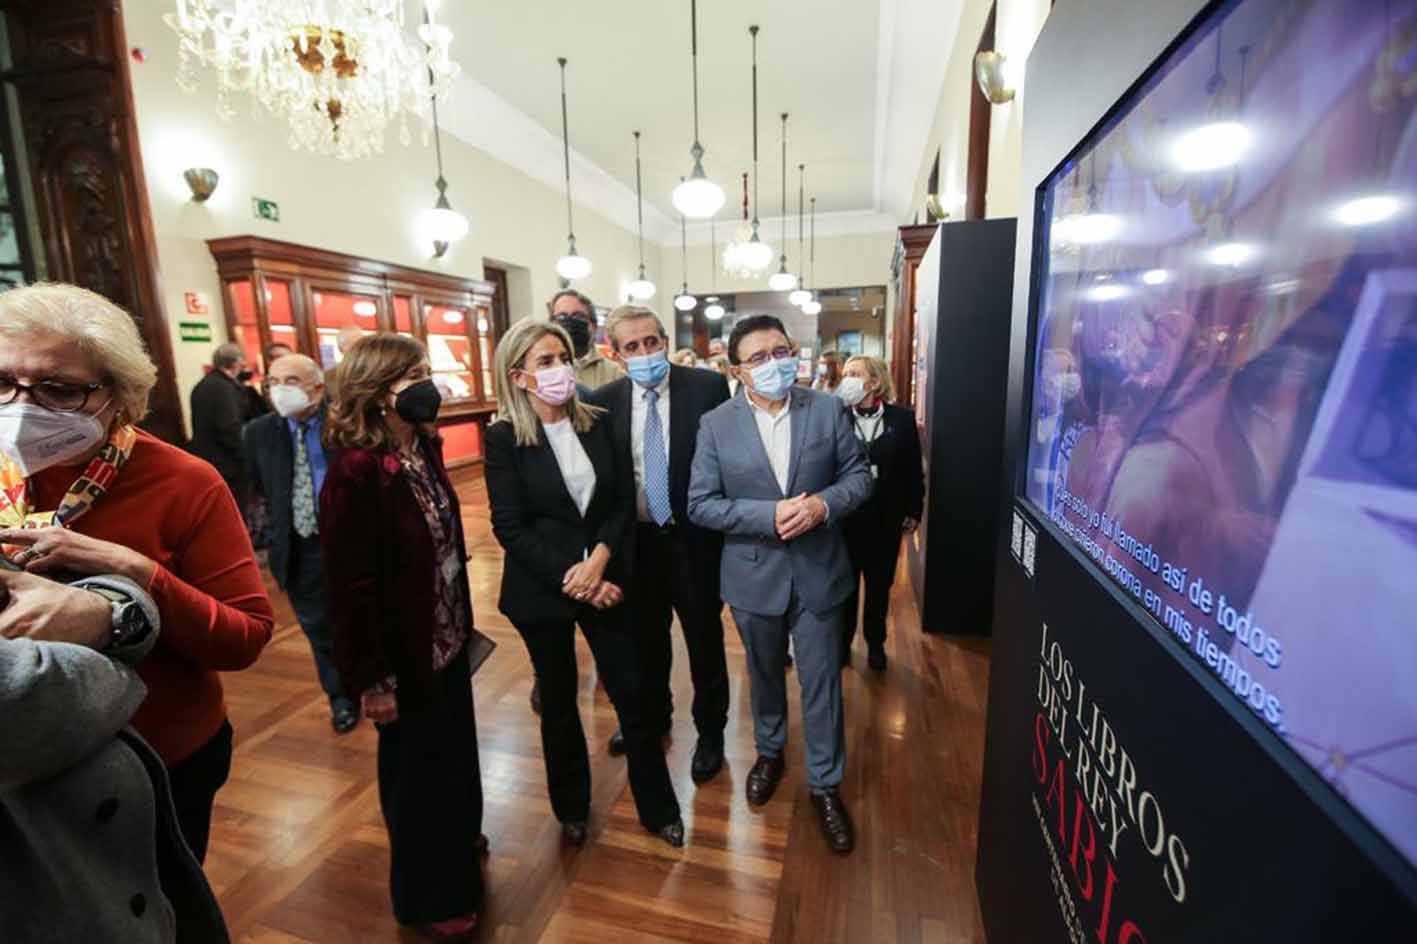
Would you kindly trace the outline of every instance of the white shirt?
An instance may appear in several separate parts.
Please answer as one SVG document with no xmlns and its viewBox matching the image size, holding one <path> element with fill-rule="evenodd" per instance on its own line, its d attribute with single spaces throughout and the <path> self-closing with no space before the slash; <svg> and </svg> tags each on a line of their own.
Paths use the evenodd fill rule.
<svg viewBox="0 0 1417 944">
<path fill-rule="evenodd" d="M 868 448 L 882 433 L 884 410 L 879 403 L 872 413 L 862 415 L 853 409 L 852 413 L 858 439 Z"/>
<path fill-rule="evenodd" d="M 596 472 L 569 419 L 542 426 L 554 454 L 567 489 L 583 516 L 595 494 Z"/>
<path fill-rule="evenodd" d="M 644 437 L 648 414 L 647 390 L 632 382 L 632 413 L 631 438 L 638 520 L 646 523 L 652 520 L 647 507 L 647 498 L 645 490 Z M 666 464 L 669 456 L 670 422 L 669 400 L 670 396 L 669 375 L 666 376 L 657 387 L 659 397 L 656 407 L 663 433 Z"/>
<path fill-rule="evenodd" d="M 758 406 L 750 395 L 747 399 L 755 420 L 761 440 L 782 493 L 787 496 L 792 441 L 790 400 L 790 394 L 776 415 Z"/>
</svg>

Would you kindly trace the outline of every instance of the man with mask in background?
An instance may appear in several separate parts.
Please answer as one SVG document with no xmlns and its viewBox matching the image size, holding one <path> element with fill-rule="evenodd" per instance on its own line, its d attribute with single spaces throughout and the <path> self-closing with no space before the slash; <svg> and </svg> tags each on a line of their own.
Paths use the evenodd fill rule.
<svg viewBox="0 0 1417 944">
<path fill-rule="evenodd" d="M 601 356 L 592 343 L 595 329 L 595 308 L 590 298 L 576 290 L 567 288 L 554 295 L 548 305 L 550 320 L 565 330 L 573 342 L 577 381 L 590 392 L 623 376 L 622 371 L 612 362 Z"/>
<path fill-rule="evenodd" d="M 245 509 L 248 484 L 246 477 L 242 443 L 242 426 L 257 414 L 253 412 L 248 384 L 253 376 L 241 347 L 233 342 L 220 345 L 214 352 L 211 371 L 195 385 L 190 396 L 193 434 L 189 450 L 212 465 L 226 482 L 241 509 Z"/>
<path fill-rule="evenodd" d="M 340 676 L 333 662 L 333 642 L 328 617 L 317 519 L 319 495 L 330 459 L 321 441 L 326 410 L 323 374 L 312 358 L 291 353 L 269 366 L 270 396 L 276 412 L 259 418 L 246 425 L 244 437 L 249 475 L 255 489 L 266 497 L 270 512 L 270 540 L 269 563 L 273 575 L 286 595 L 311 646 L 321 686 L 330 701 L 332 727 L 339 735 L 352 731 L 359 721 L 355 703 L 343 694 Z"/>
</svg>

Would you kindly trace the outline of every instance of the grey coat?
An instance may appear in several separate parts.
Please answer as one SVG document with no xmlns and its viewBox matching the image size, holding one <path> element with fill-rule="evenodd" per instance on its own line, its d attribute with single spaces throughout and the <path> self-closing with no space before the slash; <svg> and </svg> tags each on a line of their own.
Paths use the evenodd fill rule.
<svg viewBox="0 0 1417 944">
<path fill-rule="evenodd" d="M 734 608 L 761 615 L 781 615 L 787 611 L 793 593 L 813 612 L 824 613 L 844 603 L 854 584 L 840 525 L 870 496 L 874 482 L 842 403 L 834 396 L 795 387 L 790 391 L 791 453 L 786 496 L 779 487 L 745 394 L 741 394 L 701 418 L 688 496 L 688 515 L 695 524 L 726 535 L 720 569 L 722 599 Z M 827 523 L 786 544 L 775 535 L 776 502 L 804 492 L 821 496 L 829 510 Z"/>
<path fill-rule="evenodd" d="M 152 648 L 154 631 L 140 648 L 109 656 L 79 645 L 0 638 L 0 937 L 13 944 L 121 941 L 125 944 L 228 941 L 227 931 L 217 903 L 200 867 L 180 835 L 163 765 L 153 750 L 126 725 L 147 692 L 130 665 Z"/>
</svg>

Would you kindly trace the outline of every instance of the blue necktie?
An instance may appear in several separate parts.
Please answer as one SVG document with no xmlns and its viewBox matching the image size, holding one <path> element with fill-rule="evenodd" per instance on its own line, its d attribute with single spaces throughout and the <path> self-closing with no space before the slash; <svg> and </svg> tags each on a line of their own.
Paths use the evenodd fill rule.
<svg viewBox="0 0 1417 944">
<path fill-rule="evenodd" d="M 657 408 L 659 393 L 657 389 L 649 389 L 644 392 L 648 410 L 643 443 L 644 481 L 647 508 L 652 520 L 661 527 L 668 523 L 672 515 L 668 482 L 668 463 L 662 424 Z"/>
</svg>

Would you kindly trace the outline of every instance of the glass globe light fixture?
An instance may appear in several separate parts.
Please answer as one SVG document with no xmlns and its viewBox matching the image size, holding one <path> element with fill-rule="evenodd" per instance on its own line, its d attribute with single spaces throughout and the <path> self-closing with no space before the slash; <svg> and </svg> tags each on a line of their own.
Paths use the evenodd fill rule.
<svg viewBox="0 0 1417 944">
<path fill-rule="evenodd" d="M 772 291 L 783 292 L 790 292 L 794 290 L 797 284 L 796 276 L 786 271 L 785 268 L 780 268 L 778 272 L 774 273 L 769 279 L 769 287 Z"/>
<path fill-rule="evenodd" d="M 587 277 L 592 272 L 592 266 L 589 260 L 575 252 L 574 240 L 571 240 L 569 253 L 558 259 L 555 265 L 556 272 L 560 277 L 569 281 L 573 281 Z"/>
<path fill-rule="evenodd" d="M 711 321 L 719 321 L 724 317 L 726 310 L 719 302 L 715 300 L 706 307 L 704 313 L 706 318 Z"/>
<path fill-rule="evenodd" d="M 629 284 L 628 293 L 633 300 L 640 301 L 647 301 L 655 296 L 657 289 L 656 284 L 646 278 L 643 266 L 639 271 L 639 277 Z"/>
<path fill-rule="evenodd" d="M 804 314 L 814 316 L 819 314 L 822 309 L 821 303 L 814 298 L 802 306 L 802 310 Z"/>
<path fill-rule="evenodd" d="M 692 311 L 698 304 L 696 297 L 685 291 L 674 298 L 674 305 L 676 309 L 682 312 Z"/>
<path fill-rule="evenodd" d="M 799 308 L 812 300 L 812 293 L 804 287 L 797 287 L 790 292 L 788 296 L 789 303 Z"/>
</svg>

